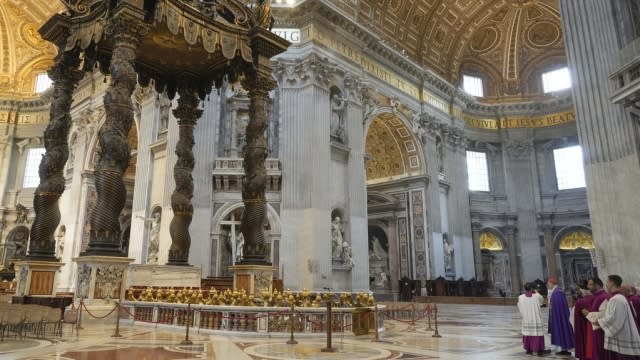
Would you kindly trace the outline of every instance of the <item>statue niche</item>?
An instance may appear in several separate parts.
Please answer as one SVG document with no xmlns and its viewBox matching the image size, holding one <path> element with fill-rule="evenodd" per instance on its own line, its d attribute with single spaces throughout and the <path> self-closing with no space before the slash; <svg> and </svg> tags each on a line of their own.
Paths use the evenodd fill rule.
<svg viewBox="0 0 640 360">
<path fill-rule="evenodd" d="M 377 291 L 388 291 L 390 288 L 389 276 L 390 272 L 389 264 L 388 243 L 388 239 L 386 233 L 379 226 L 369 226 L 369 242 L 368 240 L 369 257 L 370 289 Z"/>
</svg>

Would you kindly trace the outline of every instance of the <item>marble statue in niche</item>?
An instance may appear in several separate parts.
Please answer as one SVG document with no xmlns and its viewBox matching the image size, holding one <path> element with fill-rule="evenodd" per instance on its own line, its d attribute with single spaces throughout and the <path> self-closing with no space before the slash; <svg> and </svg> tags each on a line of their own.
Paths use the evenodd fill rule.
<svg viewBox="0 0 640 360">
<path fill-rule="evenodd" d="M 168 128 L 169 119 L 171 107 L 171 101 L 165 93 L 160 95 L 159 106 L 159 122 L 158 133 L 161 133 L 167 130 Z"/>
<path fill-rule="evenodd" d="M 444 264 L 446 274 L 451 274 L 452 272 L 455 277 L 454 251 L 455 251 L 452 241 L 448 238 L 448 234 L 446 233 L 442 234 L 443 242 Z"/>
<path fill-rule="evenodd" d="M 235 250 L 236 262 L 240 262 L 243 258 L 243 253 L 244 243 L 245 243 L 243 234 L 238 230 L 236 230 L 235 246 Z"/>
<path fill-rule="evenodd" d="M 331 226 L 331 231 L 332 253 L 332 259 L 342 259 L 343 255 L 343 233 L 344 229 L 340 216 L 335 216 L 332 221 Z"/>
<path fill-rule="evenodd" d="M 16 218 L 15 223 L 18 224 L 23 224 L 27 223 L 29 211 L 25 206 L 19 203 L 15 206 L 16 214 Z"/>
<path fill-rule="evenodd" d="M 369 233 L 368 247 L 369 251 L 369 259 L 370 289 L 384 292 L 390 290 L 390 270 L 389 263 L 388 240 L 384 231 L 380 228 L 376 226 L 369 226 Z"/>
<path fill-rule="evenodd" d="M 55 236 L 56 240 L 56 253 L 55 257 L 59 259 L 63 257 L 64 248 L 65 244 L 66 229 L 65 225 L 61 225 L 58 230 Z"/>
<path fill-rule="evenodd" d="M 441 173 L 445 172 L 444 171 L 444 163 L 443 142 L 441 137 L 440 136 L 436 136 L 436 149 L 437 159 L 438 171 Z"/>
<path fill-rule="evenodd" d="M 352 268 L 355 264 L 352 257 L 352 253 L 351 246 L 345 240 L 342 245 L 342 259 L 344 266 L 349 267 L 347 268 Z"/>
<path fill-rule="evenodd" d="M 338 88 L 332 86 L 331 90 L 330 101 L 331 110 L 330 127 L 330 135 L 332 140 L 339 143 L 346 144 L 347 140 L 347 135 L 344 120 L 345 100 Z"/>
<path fill-rule="evenodd" d="M 161 209 L 157 209 L 153 213 L 153 218 L 150 231 L 148 248 L 147 261 L 148 264 L 157 264 L 158 262 L 159 245 L 160 239 L 161 217 Z"/>
</svg>

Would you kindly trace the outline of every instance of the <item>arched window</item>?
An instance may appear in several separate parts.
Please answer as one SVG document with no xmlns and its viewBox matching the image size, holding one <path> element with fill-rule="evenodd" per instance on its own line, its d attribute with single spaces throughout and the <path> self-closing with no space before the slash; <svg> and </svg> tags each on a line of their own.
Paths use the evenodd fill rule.
<svg viewBox="0 0 640 360">
<path fill-rule="evenodd" d="M 39 94 L 47 90 L 51 87 L 53 83 L 46 72 L 37 75 L 36 79 L 35 88 L 35 92 Z"/>
</svg>

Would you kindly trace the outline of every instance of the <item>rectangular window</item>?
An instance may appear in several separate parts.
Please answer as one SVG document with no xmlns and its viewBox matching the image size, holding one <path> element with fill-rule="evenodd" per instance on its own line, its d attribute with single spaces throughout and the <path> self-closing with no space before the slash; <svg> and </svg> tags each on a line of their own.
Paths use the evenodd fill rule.
<svg viewBox="0 0 640 360">
<path fill-rule="evenodd" d="M 38 186 L 40 181 L 38 172 L 42 157 L 45 153 L 45 148 L 32 148 L 28 150 L 24 173 L 22 188 L 34 188 Z"/>
<path fill-rule="evenodd" d="M 547 72 L 542 75 L 544 93 L 550 93 L 567 89 L 571 88 L 571 79 L 568 67 L 563 68 Z"/>
<path fill-rule="evenodd" d="M 478 97 L 483 97 L 484 95 L 483 86 L 483 82 L 482 78 L 468 75 L 463 75 L 463 87 L 466 92 L 473 96 Z"/>
<path fill-rule="evenodd" d="M 469 189 L 471 191 L 482 191 L 486 192 L 490 191 L 487 158 L 485 152 L 466 151 L 468 175 Z"/>
<path fill-rule="evenodd" d="M 47 73 L 41 73 L 37 76 L 36 81 L 35 92 L 37 93 L 41 93 L 47 90 L 51 87 L 53 83 L 51 79 L 49 77 Z"/>
<path fill-rule="evenodd" d="M 558 190 L 563 190 L 579 188 L 583 188 L 586 187 L 582 152 L 581 148 L 579 145 L 573 146 L 555 149 L 553 154 L 554 158 Z"/>
</svg>

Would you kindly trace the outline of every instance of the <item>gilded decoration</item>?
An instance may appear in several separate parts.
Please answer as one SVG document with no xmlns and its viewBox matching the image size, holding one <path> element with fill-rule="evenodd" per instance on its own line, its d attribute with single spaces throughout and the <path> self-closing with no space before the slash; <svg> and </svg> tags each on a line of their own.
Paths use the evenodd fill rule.
<svg viewBox="0 0 640 360">
<path fill-rule="evenodd" d="M 38 32 L 38 28 L 52 14 L 63 9 L 62 4 L 56 1 L 32 0 L 3 0 L 0 4 L 0 96 L 8 96 L 14 98 L 26 98 L 35 96 L 35 80 L 38 74 L 45 72 L 50 68 L 57 51 L 53 45 L 44 41 Z"/>
<path fill-rule="evenodd" d="M 346 15 L 362 24 L 370 24 L 368 28 L 382 38 L 391 48 L 400 49 L 411 59 L 429 69 L 454 84 L 459 81 L 461 70 L 470 69 L 489 75 L 494 88 L 488 93 L 498 95 L 536 94 L 538 89 L 533 88 L 528 82 L 532 64 L 542 64 L 546 59 L 558 57 L 560 62 L 565 62 L 564 47 L 561 30 L 558 0 L 462 0 L 440 1 L 420 0 L 416 1 L 374 0 L 362 0 L 356 3 L 340 0 L 328 0 Z"/>
<path fill-rule="evenodd" d="M 367 180 L 371 181 L 379 179 L 385 179 L 403 177 L 421 173 L 423 170 L 422 161 L 417 150 L 420 146 L 416 142 L 411 132 L 396 115 L 389 113 L 384 113 L 377 116 L 372 122 L 369 127 L 366 139 L 366 152 L 371 158 L 367 163 L 366 169 L 367 173 Z"/>
<path fill-rule="evenodd" d="M 500 251 L 504 250 L 502 243 L 494 233 L 487 231 L 481 233 L 479 238 L 480 240 L 480 248 L 483 250 L 496 251 Z"/>
<path fill-rule="evenodd" d="M 579 249 L 583 249 L 587 250 L 594 249 L 594 245 L 593 241 L 592 234 L 582 231 L 572 231 L 564 236 L 560 241 L 559 246 L 560 250 L 568 250 L 570 251 Z"/>
</svg>

